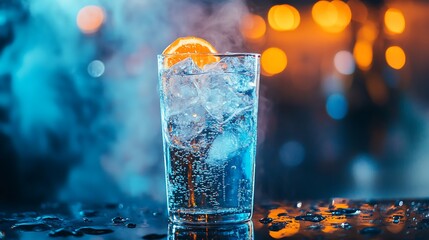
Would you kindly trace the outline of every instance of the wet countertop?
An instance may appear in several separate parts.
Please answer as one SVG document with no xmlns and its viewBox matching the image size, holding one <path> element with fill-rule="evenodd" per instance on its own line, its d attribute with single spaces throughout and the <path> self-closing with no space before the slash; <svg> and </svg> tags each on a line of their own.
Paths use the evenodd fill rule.
<svg viewBox="0 0 429 240">
<path fill-rule="evenodd" d="M 345 199 L 332 199 L 321 201 L 272 202 L 256 205 L 252 222 L 243 224 L 212 227 L 197 227 L 173 225 L 168 223 L 165 209 L 161 206 L 144 207 L 131 204 L 112 203 L 108 204 L 71 204 L 49 203 L 36 208 L 22 210 L 0 209 L 0 239 L 53 239 L 57 238 L 101 240 L 118 239 L 248 239 L 260 240 L 267 239 L 415 239 L 429 239 L 429 199 L 407 199 L 362 201 Z"/>
</svg>

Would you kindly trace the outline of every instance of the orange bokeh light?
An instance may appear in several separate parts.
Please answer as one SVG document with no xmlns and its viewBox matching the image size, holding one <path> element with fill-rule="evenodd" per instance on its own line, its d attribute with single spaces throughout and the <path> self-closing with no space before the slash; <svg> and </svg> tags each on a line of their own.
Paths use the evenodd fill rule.
<svg viewBox="0 0 429 240">
<path fill-rule="evenodd" d="M 385 25 L 387 30 L 392 33 L 399 34 L 403 32 L 405 28 L 405 19 L 403 13 L 398 9 L 393 8 L 389 8 L 385 13 L 384 18 Z"/>
<path fill-rule="evenodd" d="M 299 26 L 300 20 L 300 15 L 297 9 L 292 6 L 287 4 L 282 4 L 284 5 L 276 5 L 270 8 L 269 12 L 268 13 L 268 20 L 269 24 L 274 30 L 281 31 L 293 30 L 297 28 Z"/>
<path fill-rule="evenodd" d="M 386 61 L 388 65 L 394 69 L 400 70 L 405 64 L 406 62 L 406 57 L 405 53 L 402 48 L 401 48 L 398 46 L 391 46 L 386 50 L 385 55 Z"/>
<path fill-rule="evenodd" d="M 286 68 L 287 64 L 287 57 L 284 51 L 278 48 L 276 48 L 272 47 L 267 49 L 262 53 L 261 58 L 261 66 L 263 71 L 268 75 L 272 75 L 280 73 Z"/>
<path fill-rule="evenodd" d="M 312 14 L 314 21 L 318 24 L 323 27 L 330 27 L 334 25 L 338 16 L 338 14 L 337 10 L 335 6 L 329 2 L 324 0 L 323 0 L 316 2 L 313 6 L 312 10 Z"/>
<path fill-rule="evenodd" d="M 250 14 L 245 16 L 242 20 L 241 25 L 241 32 L 244 37 L 250 39 L 258 39 L 265 35 L 266 29 L 266 24 L 264 20 L 261 16 L 253 14 Z"/>
<path fill-rule="evenodd" d="M 367 23 L 359 29 L 357 35 L 358 39 L 367 41 L 372 42 L 376 39 L 378 34 L 378 30 L 374 23 L 369 22 Z"/>
<path fill-rule="evenodd" d="M 373 55 L 372 44 L 370 43 L 371 42 L 359 40 L 361 41 L 357 41 L 354 47 L 353 51 L 353 55 L 355 59 L 355 61 L 358 67 L 363 70 L 367 70 L 370 69 L 372 63 Z"/>
<path fill-rule="evenodd" d="M 333 33 L 338 33 L 344 30 L 349 24 L 352 18 L 352 14 L 349 6 L 344 2 L 339 0 L 335 0 L 331 2 L 326 1 L 322 0 L 314 4 L 312 10 L 312 15 L 315 22 L 322 27 L 325 31 Z"/>
<path fill-rule="evenodd" d="M 100 27 L 104 21 L 105 20 L 105 16 L 104 11 L 101 7 L 93 5 L 89 5 L 84 7 L 78 12 L 76 21 L 77 25 L 82 32 L 88 34 L 96 32 Z"/>
</svg>

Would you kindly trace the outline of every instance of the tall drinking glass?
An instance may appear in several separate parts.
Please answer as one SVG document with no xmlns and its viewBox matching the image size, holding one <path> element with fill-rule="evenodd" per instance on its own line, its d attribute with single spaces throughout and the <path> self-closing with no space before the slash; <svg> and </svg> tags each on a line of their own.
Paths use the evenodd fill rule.
<svg viewBox="0 0 429 240">
<path fill-rule="evenodd" d="M 244 222 L 251 218 L 253 209 L 255 158 L 256 152 L 258 96 L 259 82 L 259 63 L 260 55 L 244 53 L 228 53 L 224 54 L 190 54 L 158 55 L 158 64 L 161 110 L 167 197 L 169 218 L 171 222 L 189 224 L 212 224 Z"/>
</svg>

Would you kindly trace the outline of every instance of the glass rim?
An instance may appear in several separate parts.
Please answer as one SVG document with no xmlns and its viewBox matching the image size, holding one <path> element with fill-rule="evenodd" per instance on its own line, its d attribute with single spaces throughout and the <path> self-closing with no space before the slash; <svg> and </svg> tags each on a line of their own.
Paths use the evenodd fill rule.
<svg viewBox="0 0 429 240">
<path fill-rule="evenodd" d="M 166 54 L 160 54 L 156 55 L 159 57 L 163 57 L 182 56 L 202 56 L 200 55 L 207 56 L 226 57 L 236 57 L 247 56 L 251 56 L 255 57 L 260 58 L 261 55 L 258 53 L 243 53 L 241 52 L 237 53 L 231 52 L 227 52 L 225 53 L 184 53 Z"/>
</svg>

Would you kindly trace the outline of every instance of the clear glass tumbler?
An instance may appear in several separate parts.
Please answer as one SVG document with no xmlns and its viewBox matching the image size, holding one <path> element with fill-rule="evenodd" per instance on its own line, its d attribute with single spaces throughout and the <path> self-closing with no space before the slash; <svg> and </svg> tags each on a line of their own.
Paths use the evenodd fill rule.
<svg viewBox="0 0 429 240">
<path fill-rule="evenodd" d="M 257 137 L 257 120 L 259 77 L 259 54 L 239 53 L 228 53 L 224 54 L 192 54 L 158 55 L 158 66 L 165 168 L 169 220 L 174 223 L 195 224 L 212 224 L 245 222 L 251 218 L 253 209 L 255 160 Z"/>
</svg>

